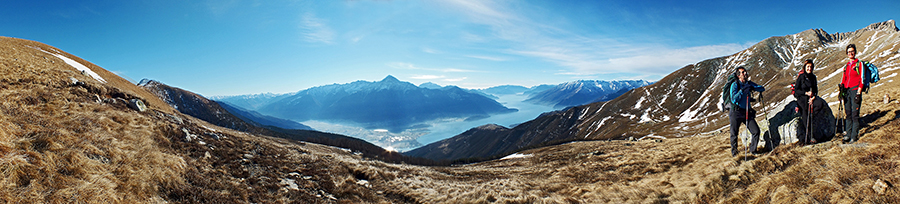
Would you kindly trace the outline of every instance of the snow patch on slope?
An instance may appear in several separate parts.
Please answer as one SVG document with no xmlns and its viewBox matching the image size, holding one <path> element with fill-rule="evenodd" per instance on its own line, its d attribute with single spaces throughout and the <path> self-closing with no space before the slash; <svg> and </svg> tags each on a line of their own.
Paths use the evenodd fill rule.
<svg viewBox="0 0 900 204">
<path fill-rule="evenodd" d="M 97 80 L 101 82 L 106 83 L 106 80 L 101 77 L 97 74 L 87 67 L 76 61 L 59 54 L 52 53 L 38 48 L 33 48 L 54 56 L 61 59 L 66 63 L 74 68 L 87 74 Z"/>
</svg>

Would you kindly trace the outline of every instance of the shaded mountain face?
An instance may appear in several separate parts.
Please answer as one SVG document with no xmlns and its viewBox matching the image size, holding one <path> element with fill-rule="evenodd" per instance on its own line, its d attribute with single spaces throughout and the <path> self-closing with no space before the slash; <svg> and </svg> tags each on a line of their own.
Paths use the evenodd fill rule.
<svg viewBox="0 0 900 204">
<path fill-rule="evenodd" d="M 391 76 L 387 76 L 384 80 L 376 82 L 359 81 L 347 84 L 337 84 L 311 88 L 263 106 L 257 110 L 261 113 L 297 121 L 314 120 L 320 120 L 354 124 L 367 128 L 378 129 L 385 129 L 395 132 L 399 132 L 416 124 L 442 118 L 459 118 L 480 117 L 517 111 L 505 107 L 490 98 L 453 86 L 444 87 L 440 89 L 431 89 L 418 87 L 408 82 L 402 82 Z"/>
<path fill-rule="evenodd" d="M 225 102 L 216 101 L 220 106 L 229 112 L 245 121 L 252 122 L 262 127 L 268 126 L 272 126 L 284 129 L 312 130 L 313 128 L 300 123 L 289 120 L 283 119 L 261 114 L 255 111 L 248 110 L 238 107 L 229 104 Z"/>
<path fill-rule="evenodd" d="M 893 20 L 885 22 L 877 23 L 853 32 L 829 34 L 821 29 L 808 30 L 794 35 L 771 37 L 747 49 L 732 55 L 706 60 L 683 67 L 651 85 L 634 89 L 617 98 L 608 101 L 569 108 L 565 110 L 546 114 L 508 131 L 484 136 L 494 139 L 470 139 L 450 138 L 409 152 L 410 155 L 439 155 L 430 158 L 459 159 L 464 157 L 448 155 L 465 155 L 484 158 L 498 156 L 489 154 L 465 154 L 456 152 L 478 152 L 485 149 L 508 154 L 524 148 L 577 140 L 598 140 L 636 138 L 643 138 L 647 136 L 676 137 L 685 137 L 714 134 L 728 127 L 728 116 L 720 109 L 722 89 L 729 75 L 739 66 L 747 67 L 751 80 L 768 88 L 763 94 L 754 105 L 760 121 L 767 112 L 781 111 L 781 105 L 794 100 L 789 88 L 805 59 L 813 59 L 816 65 L 814 72 L 818 77 L 820 97 L 828 101 L 833 110 L 837 110 L 837 89 L 841 76 L 841 69 L 846 63 L 845 47 L 851 43 L 856 44 L 859 51 L 858 58 L 871 62 L 880 68 L 881 79 L 864 98 L 872 97 L 880 99 L 883 93 L 878 92 L 881 87 L 889 87 L 898 85 L 894 80 L 900 67 L 900 34 Z M 484 140 L 495 140 L 514 145 L 482 146 L 471 148 L 458 143 L 491 143 Z"/>
<path fill-rule="evenodd" d="M 539 92 L 532 95 L 525 101 L 533 103 L 552 106 L 556 108 L 560 108 L 586 104 L 594 102 L 610 100 L 620 95 L 629 90 L 640 87 L 649 85 L 652 83 L 642 80 L 611 81 L 589 80 L 581 80 L 577 81 L 560 84 L 550 89 Z"/>
</svg>

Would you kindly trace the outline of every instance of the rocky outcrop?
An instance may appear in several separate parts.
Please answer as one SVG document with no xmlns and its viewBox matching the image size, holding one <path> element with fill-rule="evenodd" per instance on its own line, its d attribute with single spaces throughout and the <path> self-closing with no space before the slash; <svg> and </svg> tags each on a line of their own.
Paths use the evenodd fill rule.
<svg viewBox="0 0 900 204">
<path fill-rule="evenodd" d="M 799 123 L 800 115 L 796 110 L 798 106 L 796 101 L 786 101 L 775 107 L 782 107 L 776 112 L 771 112 L 765 115 L 765 119 L 761 118 L 757 118 L 761 131 L 759 146 L 765 146 L 765 138 L 771 135 L 775 142 L 780 145 L 798 142 L 801 137 L 805 136 L 805 132 L 799 129 L 802 127 Z M 819 142 L 831 140 L 835 133 L 836 121 L 831 108 L 826 106 L 822 108 L 819 112 L 813 113 L 813 118 L 810 122 L 812 123 L 813 131 L 811 132 L 812 138 Z M 741 141 L 749 141 L 749 134 L 747 130 L 742 129 L 739 137 Z M 825 103 L 823 98 L 816 98 L 820 102 Z"/>
</svg>

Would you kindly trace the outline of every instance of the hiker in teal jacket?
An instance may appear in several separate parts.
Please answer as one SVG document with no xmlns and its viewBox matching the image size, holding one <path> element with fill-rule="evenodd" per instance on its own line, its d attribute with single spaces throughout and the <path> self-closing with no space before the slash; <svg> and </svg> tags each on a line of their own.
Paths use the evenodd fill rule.
<svg viewBox="0 0 900 204">
<path fill-rule="evenodd" d="M 760 130 L 755 119 L 756 111 L 750 107 L 750 93 L 753 91 L 761 92 L 765 91 L 765 88 L 749 80 L 749 75 L 744 67 L 738 67 L 737 70 L 738 80 L 732 83 L 730 91 L 732 107 L 729 116 L 730 114 L 731 131 L 730 142 L 732 150 L 732 156 L 735 156 L 739 152 L 737 148 L 737 143 L 739 128 L 742 123 L 746 123 L 747 127 L 752 135 L 748 151 L 752 152 L 756 152 L 759 139 Z"/>
</svg>

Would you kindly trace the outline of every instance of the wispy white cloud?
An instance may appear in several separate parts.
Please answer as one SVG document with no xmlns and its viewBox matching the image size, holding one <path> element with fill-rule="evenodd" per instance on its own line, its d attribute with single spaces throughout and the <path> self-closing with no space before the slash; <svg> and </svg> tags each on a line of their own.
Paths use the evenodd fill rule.
<svg viewBox="0 0 900 204">
<path fill-rule="evenodd" d="M 327 25 L 325 20 L 318 18 L 312 13 L 306 13 L 301 17 L 299 26 L 300 30 L 301 36 L 305 41 L 312 42 L 316 43 L 317 42 L 329 44 L 332 43 L 335 36 L 335 32 Z"/>
<path fill-rule="evenodd" d="M 446 77 L 442 75 L 441 76 L 433 75 L 432 75 L 415 75 L 409 78 L 416 79 L 424 80 L 441 79 Z"/>
<path fill-rule="evenodd" d="M 422 49 L 423 52 L 433 54 L 439 54 L 443 52 L 430 48 L 426 47 Z"/>
<path fill-rule="evenodd" d="M 227 12 L 233 9 L 238 6 L 239 1 L 237 0 L 207 0 L 206 5 L 207 9 L 215 15 L 220 16 L 218 15 L 223 15 Z"/>
<path fill-rule="evenodd" d="M 466 57 L 474 58 L 479 59 L 494 61 L 507 61 L 508 59 L 500 57 L 485 56 L 479 55 L 466 55 Z"/>
<path fill-rule="evenodd" d="M 504 48 L 501 52 L 540 59 L 554 63 L 564 68 L 556 73 L 566 75 L 592 75 L 614 73 L 631 73 L 645 75 L 665 75 L 673 70 L 704 59 L 732 54 L 747 47 L 746 45 L 730 44 L 700 46 L 683 48 L 675 48 L 666 45 L 643 43 L 628 43 L 622 40 L 603 36 L 588 36 L 556 27 L 552 25 L 544 24 L 534 19 L 528 19 L 534 15 L 523 15 L 519 5 L 507 5 L 519 2 L 480 0 L 443 0 L 445 4 L 455 8 L 468 17 L 474 23 L 486 25 L 490 27 L 496 39 L 513 42 L 512 47 Z M 463 39 L 479 36 L 468 33 L 463 33 Z M 481 59 L 491 59 L 475 57 Z"/>
<path fill-rule="evenodd" d="M 399 69 L 418 70 L 434 71 L 439 72 L 479 72 L 481 71 L 463 69 L 451 68 L 432 68 L 420 67 L 410 63 L 400 62 L 391 62 L 393 63 L 388 63 L 386 64 L 387 66 Z"/>
<path fill-rule="evenodd" d="M 467 79 L 467 77 L 462 77 L 460 78 L 453 78 L 443 79 L 443 81 L 450 82 L 457 82 L 462 81 Z"/>
</svg>

